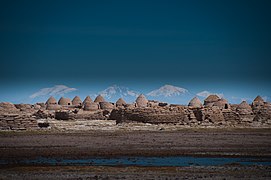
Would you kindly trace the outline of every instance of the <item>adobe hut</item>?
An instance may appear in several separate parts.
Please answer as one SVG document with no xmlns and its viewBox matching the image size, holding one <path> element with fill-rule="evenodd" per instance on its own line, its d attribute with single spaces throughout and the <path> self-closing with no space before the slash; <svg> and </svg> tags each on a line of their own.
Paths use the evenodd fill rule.
<svg viewBox="0 0 271 180">
<path fill-rule="evenodd" d="M 188 106 L 197 108 L 201 108 L 203 106 L 199 98 L 198 97 L 194 97 L 189 103 Z"/>
<path fill-rule="evenodd" d="M 101 109 L 106 110 L 111 110 L 115 107 L 114 106 L 112 103 L 108 102 L 100 102 L 99 104 Z"/>
<path fill-rule="evenodd" d="M 17 109 L 15 105 L 11 103 L 7 102 L 1 102 L 0 105 L 0 112 L 1 110 L 6 111 L 19 111 L 19 109 Z"/>
<path fill-rule="evenodd" d="M 72 103 L 70 99 L 68 98 L 61 97 L 58 102 L 59 105 L 64 106 L 68 106 L 72 105 Z"/>
<path fill-rule="evenodd" d="M 253 101 L 252 104 L 253 107 L 261 106 L 264 105 L 264 101 L 262 97 L 258 95 Z"/>
<path fill-rule="evenodd" d="M 46 109 L 49 110 L 60 110 L 62 108 L 61 105 L 55 104 L 47 104 Z"/>
<path fill-rule="evenodd" d="M 243 101 L 237 106 L 236 111 L 238 113 L 239 117 L 242 122 L 252 122 L 255 116 L 254 117 L 253 112 L 251 106 L 245 101 Z"/>
<path fill-rule="evenodd" d="M 209 107 L 213 106 L 214 103 L 220 100 L 220 97 L 217 95 L 209 95 L 204 101 L 204 105 Z"/>
<path fill-rule="evenodd" d="M 116 107 L 119 107 L 127 105 L 125 104 L 127 103 L 123 100 L 125 99 L 119 98 L 116 102 Z"/>
<path fill-rule="evenodd" d="M 72 101 L 72 105 L 79 106 L 83 105 L 82 104 L 82 102 L 79 96 L 75 96 Z"/>
<path fill-rule="evenodd" d="M 83 108 L 85 111 L 95 111 L 99 109 L 99 107 L 98 103 L 92 102 L 90 102 L 86 101 Z"/>
<path fill-rule="evenodd" d="M 251 106 L 245 101 L 243 101 L 237 106 L 237 110 L 244 109 L 246 109 L 251 110 Z"/>
<path fill-rule="evenodd" d="M 98 103 L 103 102 L 105 102 L 105 99 L 100 95 L 99 95 L 95 98 L 94 102 Z"/>
<path fill-rule="evenodd" d="M 148 103 L 148 101 L 144 95 L 142 94 L 141 94 L 137 97 L 136 102 L 136 107 L 146 107 Z"/>
<path fill-rule="evenodd" d="M 252 109 L 254 113 L 258 113 L 261 109 L 261 107 L 262 109 L 265 103 L 262 97 L 258 95 L 253 101 L 252 104 Z"/>
<path fill-rule="evenodd" d="M 88 96 L 84 99 L 83 104 L 85 104 L 87 102 L 93 102 L 91 98 L 89 97 L 91 96 Z"/>
<path fill-rule="evenodd" d="M 223 98 L 219 99 L 218 101 L 214 102 L 213 106 L 216 106 L 220 108 L 221 109 L 229 109 L 229 104 L 227 100 Z"/>
<path fill-rule="evenodd" d="M 46 101 L 46 103 L 44 104 L 49 105 L 49 104 L 52 105 L 56 105 L 57 103 L 56 99 L 52 96 Z"/>
</svg>

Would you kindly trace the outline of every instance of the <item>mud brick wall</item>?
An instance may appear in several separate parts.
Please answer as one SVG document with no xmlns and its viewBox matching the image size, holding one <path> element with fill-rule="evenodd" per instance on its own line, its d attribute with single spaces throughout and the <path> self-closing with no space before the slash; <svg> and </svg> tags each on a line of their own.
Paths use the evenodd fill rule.
<svg viewBox="0 0 271 180">
<path fill-rule="evenodd" d="M 0 130 L 25 130 L 38 129 L 38 125 L 37 120 L 29 115 L 15 114 L 8 114 L 6 115 L 0 115 Z"/>
<path fill-rule="evenodd" d="M 255 116 L 253 120 L 256 121 L 263 123 L 270 123 L 271 121 L 271 105 L 264 105 L 266 106 L 262 106 L 260 110 L 259 108 L 259 110 L 255 112 Z"/>
<path fill-rule="evenodd" d="M 105 120 L 107 119 L 105 115 L 104 117 L 103 111 L 99 111 L 92 113 L 77 114 L 73 112 L 67 111 L 56 111 L 55 114 L 55 119 L 60 120 L 80 120 L 78 119 L 83 120 Z"/>
<path fill-rule="evenodd" d="M 113 119 L 117 121 L 117 123 L 125 122 L 130 121 L 135 121 L 139 122 L 156 124 L 161 123 L 176 123 L 184 121 L 186 117 L 185 118 L 185 113 L 183 109 L 170 107 L 167 107 L 163 108 L 144 108 L 124 109 L 115 109 L 111 112 L 110 119 Z"/>
</svg>

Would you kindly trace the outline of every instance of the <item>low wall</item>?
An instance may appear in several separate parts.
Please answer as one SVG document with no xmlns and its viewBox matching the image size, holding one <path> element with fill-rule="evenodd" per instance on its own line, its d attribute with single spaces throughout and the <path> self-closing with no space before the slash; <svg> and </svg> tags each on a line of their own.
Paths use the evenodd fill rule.
<svg viewBox="0 0 271 180">
<path fill-rule="evenodd" d="M 152 124 L 169 123 L 178 124 L 192 126 L 218 126 L 222 125 L 227 126 L 238 126 L 238 125 L 246 127 L 246 126 L 253 127 L 271 127 L 271 108 L 267 107 L 264 107 L 260 110 L 256 112 L 245 113 L 239 112 L 234 109 L 221 109 L 217 107 L 203 108 L 191 108 L 183 106 L 178 107 L 157 107 L 135 108 L 123 108 L 115 109 L 111 112 L 110 119 L 116 120 L 117 123 L 130 122 L 137 121 L 135 122 L 152 123 Z"/>
<path fill-rule="evenodd" d="M 37 120 L 33 117 L 29 115 L 15 114 L 8 114 L 4 115 L 0 115 L 0 130 L 25 130 L 38 129 L 38 125 Z"/>
</svg>

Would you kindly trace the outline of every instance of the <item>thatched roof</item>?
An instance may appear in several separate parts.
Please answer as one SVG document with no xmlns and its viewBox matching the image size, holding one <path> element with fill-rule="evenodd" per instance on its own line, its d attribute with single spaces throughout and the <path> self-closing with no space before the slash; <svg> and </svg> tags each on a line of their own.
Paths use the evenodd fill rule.
<svg viewBox="0 0 271 180">
<path fill-rule="evenodd" d="M 198 97 L 194 97 L 189 103 L 188 106 L 195 107 L 202 107 L 202 104 L 199 98 Z"/>
<path fill-rule="evenodd" d="M 83 108 L 85 111 L 95 111 L 99 109 L 99 107 L 98 103 L 92 102 L 90 102 L 86 101 Z"/>
<path fill-rule="evenodd" d="M 122 106 L 126 105 L 126 101 L 125 103 L 124 99 L 120 98 L 116 101 L 116 106 L 119 107 L 117 106 Z"/>
<path fill-rule="evenodd" d="M 95 98 L 94 102 L 98 102 L 97 103 L 101 102 L 105 102 L 105 99 L 100 95 L 99 95 Z"/>
<path fill-rule="evenodd" d="M 91 98 L 89 97 L 91 96 L 88 96 L 84 99 L 83 104 L 85 104 L 87 102 L 93 102 Z"/>
<path fill-rule="evenodd" d="M 58 102 L 58 104 L 63 106 L 66 105 L 72 105 L 72 103 L 70 99 L 68 98 L 61 97 Z"/>
<path fill-rule="evenodd" d="M 252 109 L 250 105 L 245 101 L 243 101 L 237 106 L 237 110 L 248 109 L 246 110 L 251 110 Z"/>
<path fill-rule="evenodd" d="M 146 107 L 148 102 L 148 101 L 144 95 L 142 94 L 141 94 L 137 97 L 136 102 L 137 107 Z"/>
<path fill-rule="evenodd" d="M 77 105 L 82 105 L 82 102 L 79 96 L 75 96 L 72 101 L 72 105 L 79 106 Z"/>
<path fill-rule="evenodd" d="M 264 102 L 263 98 L 262 97 L 258 95 L 254 100 L 255 103 L 255 101 L 260 102 Z"/>
<path fill-rule="evenodd" d="M 48 104 L 57 104 L 57 101 L 56 100 L 52 95 L 46 102 L 45 104 L 47 105 Z"/>
</svg>

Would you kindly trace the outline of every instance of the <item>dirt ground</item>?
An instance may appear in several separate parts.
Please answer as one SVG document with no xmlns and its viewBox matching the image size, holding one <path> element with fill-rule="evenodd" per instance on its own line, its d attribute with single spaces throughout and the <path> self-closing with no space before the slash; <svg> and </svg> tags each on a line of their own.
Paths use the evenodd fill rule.
<svg viewBox="0 0 271 180">
<path fill-rule="evenodd" d="M 183 129 L 185 130 L 171 131 L 111 131 L 65 132 L 44 132 L 2 133 L 0 136 L 0 149 L 1 159 L 18 158 L 52 157 L 68 157 L 75 158 L 97 156 L 107 156 L 111 157 L 116 156 L 171 156 L 180 155 L 203 156 L 260 156 L 271 157 L 271 131 L 268 129 L 229 129 L 225 130 L 219 129 Z"/>
<path fill-rule="evenodd" d="M 139 180 L 146 179 L 150 180 L 154 179 L 161 180 L 168 180 L 173 179 L 175 180 L 184 179 L 237 179 L 235 180 L 244 179 L 258 180 L 265 179 L 271 179 L 271 167 L 265 166 L 212 166 L 204 167 L 200 166 L 188 167 L 119 167 L 97 166 L 56 166 L 52 167 L 36 166 L 28 166 L 26 167 L 15 167 L 0 169 L 0 179 L 42 179 L 46 180 L 51 179 L 102 179 L 106 180 L 110 179 L 127 180 L 135 179 Z"/>
<path fill-rule="evenodd" d="M 247 156 L 256 157 L 271 157 L 271 129 L 181 129 L 183 130 L 169 131 L 162 130 L 158 131 L 129 131 L 125 130 L 109 131 L 101 131 L 97 130 L 89 131 L 75 131 L 59 132 L 55 131 L 13 132 L 0 132 L 0 160 L 45 157 L 54 158 L 60 157 L 65 158 L 75 158 L 94 157 L 101 156 L 105 157 L 126 156 L 173 156 L 178 155 L 215 157 L 226 156 L 243 157 Z M 2 166 L 0 169 L 0 179 L 75 179 L 79 178 L 86 179 L 191 179 L 195 178 L 212 179 L 271 179 L 271 166 L 242 166 L 238 165 L 220 166 L 208 166 L 204 167 L 200 166 L 182 167 L 119 167 L 97 166 L 21 166 Z"/>
</svg>

